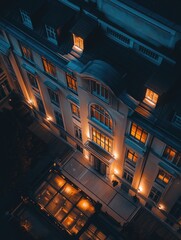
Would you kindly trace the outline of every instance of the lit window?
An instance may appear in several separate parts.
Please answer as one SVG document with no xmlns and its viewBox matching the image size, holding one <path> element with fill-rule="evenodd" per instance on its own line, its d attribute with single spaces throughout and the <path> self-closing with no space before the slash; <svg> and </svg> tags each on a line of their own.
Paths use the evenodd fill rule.
<svg viewBox="0 0 181 240">
<path fill-rule="evenodd" d="M 107 102 L 109 102 L 109 96 L 108 89 L 104 87 L 104 86 L 97 82 L 93 81 L 91 81 L 91 92 L 95 95 L 102 99 L 103 100 Z"/>
<path fill-rule="evenodd" d="M 46 59 L 43 57 L 42 56 L 42 60 L 44 68 L 44 69 L 46 72 L 47 73 L 53 76 L 54 77 L 56 77 L 56 70 L 54 65 Z"/>
<path fill-rule="evenodd" d="M 75 92 L 77 92 L 77 82 L 75 78 L 68 74 L 66 74 L 67 83 L 69 88 Z"/>
<path fill-rule="evenodd" d="M 59 111 L 54 111 L 56 122 L 57 125 L 63 128 L 64 128 L 63 120 L 62 117 L 61 113 L 57 112 Z"/>
<path fill-rule="evenodd" d="M 26 11 L 22 10 L 19 12 L 21 12 L 21 16 L 22 18 L 23 24 L 32 29 L 33 29 L 32 22 L 29 15 Z"/>
<path fill-rule="evenodd" d="M 74 46 L 79 49 L 82 50 L 84 49 L 84 43 L 82 38 L 77 36 L 74 34 L 73 33 Z"/>
<path fill-rule="evenodd" d="M 129 161 L 129 162 L 134 164 L 135 165 L 138 159 L 138 157 L 137 153 L 130 149 L 128 151 L 127 149 L 126 158 L 128 159 L 125 159 Z"/>
<path fill-rule="evenodd" d="M 112 148 L 113 143 L 111 139 L 103 134 L 99 131 L 94 128 L 92 128 L 92 138 L 93 142 L 94 142 L 100 146 L 107 151 L 107 152 L 112 153 Z"/>
<path fill-rule="evenodd" d="M 163 185 L 167 185 L 171 179 L 171 176 L 162 170 L 159 170 L 159 172 L 156 179 L 156 182 L 163 184 Z"/>
<path fill-rule="evenodd" d="M 75 137 L 80 140 L 82 140 L 82 132 L 80 127 L 79 129 L 79 127 L 75 125 L 74 128 L 75 133 Z"/>
<path fill-rule="evenodd" d="M 153 201 L 156 203 L 158 203 L 159 200 L 161 196 L 161 192 L 159 191 L 154 187 L 153 186 L 148 197 Z"/>
<path fill-rule="evenodd" d="M 28 60 L 33 61 L 32 53 L 31 52 L 30 48 L 29 48 L 25 46 L 21 43 L 20 47 L 21 45 L 21 48 L 23 57 L 27 59 Z"/>
<path fill-rule="evenodd" d="M 110 129 L 112 129 L 112 120 L 110 116 L 106 110 L 98 105 L 91 105 L 91 117 L 94 121 L 94 119 L 99 121 L 100 123 L 104 125 Z"/>
<path fill-rule="evenodd" d="M 181 154 L 172 148 L 168 146 L 167 145 L 163 153 L 163 158 L 170 161 L 171 162 L 176 165 L 176 166 L 181 167 Z"/>
<path fill-rule="evenodd" d="M 130 131 L 130 135 L 134 138 L 142 143 L 145 143 L 147 139 L 148 135 L 148 133 L 143 129 L 134 123 L 132 123 Z"/>
<path fill-rule="evenodd" d="M 71 104 L 71 108 L 73 115 L 77 116 L 76 117 L 80 118 L 80 110 L 78 106 L 72 103 Z"/>
<path fill-rule="evenodd" d="M 48 92 L 50 97 L 51 102 L 56 105 L 59 106 L 59 98 L 57 93 L 56 93 L 52 90 L 48 88 Z"/>
<path fill-rule="evenodd" d="M 149 89 L 147 89 L 146 92 L 144 101 L 149 105 L 152 107 L 155 107 L 158 100 L 158 94 L 157 94 Z"/>
<path fill-rule="evenodd" d="M 48 40 L 52 42 L 57 45 L 57 36 L 54 28 L 53 28 L 49 26 L 45 25 L 47 36 Z"/>
<path fill-rule="evenodd" d="M 27 73 L 28 78 L 30 82 L 30 83 L 32 86 L 34 90 L 39 91 L 39 89 L 36 77 L 32 74 L 31 75 L 28 71 Z"/>
<path fill-rule="evenodd" d="M 127 170 L 124 170 L 123 174 L 123 178 L 131 184 L 133 180 L 133 174 Z"/>
</svg>

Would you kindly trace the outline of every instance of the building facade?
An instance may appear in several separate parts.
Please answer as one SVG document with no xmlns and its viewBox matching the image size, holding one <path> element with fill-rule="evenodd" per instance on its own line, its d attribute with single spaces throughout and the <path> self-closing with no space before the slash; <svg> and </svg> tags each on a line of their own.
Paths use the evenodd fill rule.
<svg viewBox="0 0 181 240">
<path fill-rule="evenodd" d="M 15 3 L 11 3 L 10 9 L 5 0 L 1 11 L 0 32 L 0 48 L 1 64 L 7 71 L 9 84 L 2 82 L 0 95 L 4 92 L 10 92 L 10 88 L 22 96 L 36 119 L 58 137 L 65 139 L 68 143 L 83 154 L 89 166 L 108 182 L 116 181 L 124 192 L 139 199 L 139 202 L 176 231 L 180 232 L 181 220 L 181 117 L 179 80 L 181 76 L 179 54 L 181 30 L 175 19 L 170 19 L 155 13 L 144 6 L 138 4 L 134 1 L 117 0 L 78 1 L 74 0 L 50 1 L 19 0 Z"/>
</svg>

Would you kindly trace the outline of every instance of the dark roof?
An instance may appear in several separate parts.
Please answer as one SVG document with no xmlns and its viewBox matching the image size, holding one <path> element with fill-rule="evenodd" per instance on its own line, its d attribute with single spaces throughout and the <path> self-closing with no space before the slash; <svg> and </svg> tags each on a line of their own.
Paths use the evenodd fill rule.
<svg viewBox="0 0 181 240">
<path fill-rule="evenodd" d="M 34 14 L 38 9 L 40 9 L 46 1 L 47 0 L 30 0 L 32 1 L 28 0 L 19 0 L 18 3 L 19 9 L 25 10 L 26 11 L 30 14 Z"/>
<path fill-rule="evenodd" d="M 42 20 L 44 23 L 50 26 L 55 28 L 62 27 L 68 22 L 72 19 L 75 14 L 75 11 L 62 4 L 61 3 L 56 1 L 57 2 L 52 2 L 49 7 L 48 10 Z"/>
<path fill-rule="evenodd" d="M 95 60 L 89 62 L 82 71 L 83 74 L 87 74 L 102 82 L 108 86 L 110 87 L 110 88 L 113 92 L 115 94 L 118 96 L 125 86 L 125 80 L 126 72 L 122 69 L 120 69 L 119 74 L 112 66 L 105 62 L 100 60 Z"/>
<path fill-rule="evenodd" d="M 75 34 L 75 35 L 80 37 L 84 39 L 86 39 L 95 29 L 96 31 L 97 26 L 97 22 L 93 19 L 89 17 L 86 15 L 82 15 L 75 24 L 70 31 L 70 32 Z"/>
</svg>

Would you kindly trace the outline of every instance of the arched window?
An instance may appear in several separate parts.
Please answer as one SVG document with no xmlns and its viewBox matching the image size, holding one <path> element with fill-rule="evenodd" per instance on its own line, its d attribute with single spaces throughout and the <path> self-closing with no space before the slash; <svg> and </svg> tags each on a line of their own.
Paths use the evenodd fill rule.
<svg viewBox="0 0 181 240">
<path fill-rule="evenodd" d="M 112 120 L 110 116 L 106 110 L 100 106 L 95 104 L 91 105 L 91 118 L 96 120 L 100 122 L 100 123 L 104 125 L 111 130 L 112 130 Z"/>
</svg>

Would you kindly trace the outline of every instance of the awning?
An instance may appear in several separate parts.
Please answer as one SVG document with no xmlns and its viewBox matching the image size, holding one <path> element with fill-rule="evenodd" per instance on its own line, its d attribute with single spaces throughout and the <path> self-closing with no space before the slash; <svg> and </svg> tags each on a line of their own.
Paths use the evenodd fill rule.
<svg viewBox="0 0 181 240">
<path fill-rule="evenodd" d="M 178 175 L 175 170 L 174 170 L 169 166 L 165 163 L 163 162 L 159 162 L 159 164 L 157 164 L 167 172 L 172 175 L 172 176 L 177 177 Z"/>
<path fill-rule="evenodd" d="M 103 159 L 105 159 L 104 163 L 108 165 L 114 161 L 115 160 L 110 154 L 100 147 L 94 143 L 90 141 L 87 141 L 85 144 L 86 149 L 90 151 L 94 155 L 102 160 Z"/>
<path fill-rule="evenodd" d="M 60 89 L 50 81 L 48 80 L 43 83 L 49 88 L 54 91 L 58 91 Z"/>
<path fill-rule="evenodd" d="M 33 69 L 30 65 L 24 64 L 22 64 L 22 66 L 25 70 L 34 75 L 38 74 L 37 73 L 34 68 Z"/>
</svg>

